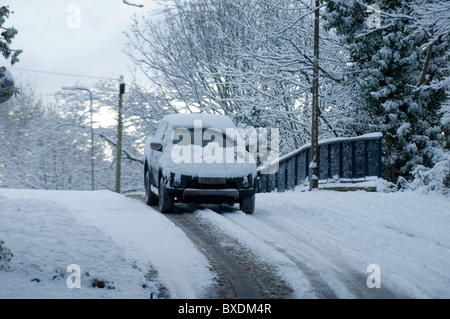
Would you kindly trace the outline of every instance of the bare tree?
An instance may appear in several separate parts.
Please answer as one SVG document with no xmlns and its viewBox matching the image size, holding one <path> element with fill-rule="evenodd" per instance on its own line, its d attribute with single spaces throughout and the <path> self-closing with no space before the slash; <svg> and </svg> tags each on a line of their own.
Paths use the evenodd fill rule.
<svg viewBox="0 0 450 319">
<path fill-rule="evenodd" d="M 167 4 L 158 14 L 142 19 L 136 18 L 128 34 L 129 44 L 126 51 L 132 60 L 154 86 L 169 108 L 178 111 L 196 111 L 228 114 L 240 125 L 279 127 L 281 131 L 283 152 L 287 152 L 310 141 L 311 108 L 307 105 L 311 102 L 314 56 L 313 52 L 314 34 L 314 5 L 311 1 L 277 0 L 196 0 L 185 2 L 174 0 Z M 345 64 L 345 51 L 329 32 L 323 32 L 320 47 L 321 55 L 320 76 L 323 80 L 318 90 L 322 103 L 318 115 L 320 119 L 320 131 L 326 136 L 339 134 L 339 126 L 335 120 L 345 118 L 341 98 L 346 98 L 342 90 L 337 89 L 343 81 L 342 69 Z"/>
</svg>

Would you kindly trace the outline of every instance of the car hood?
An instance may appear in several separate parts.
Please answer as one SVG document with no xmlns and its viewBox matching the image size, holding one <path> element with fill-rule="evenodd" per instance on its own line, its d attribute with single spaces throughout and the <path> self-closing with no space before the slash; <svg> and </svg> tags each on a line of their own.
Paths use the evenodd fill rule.
<svg viewBox="0 0 450 319">
<path fill-rule="evenodd" d="M 220 147 L 214 143 L 210 143 L 207 147 L 202 147 L 194 145 L 180 146 L 171 144 L 166 147 L 160 159 L 160 166 L 162 167 L 164 175 L 168 175 L 173 172 L 176 176 L 186 175 L 187 176 L 210 177 L 224 177 L 228 178 L 239 177 L 246 177 L 251 174 L 254 178 L 257 172 L 255 159 L 250 153 L 244 150 L 233 151 L 233 148 L 224 148 Z"/>
</svg>

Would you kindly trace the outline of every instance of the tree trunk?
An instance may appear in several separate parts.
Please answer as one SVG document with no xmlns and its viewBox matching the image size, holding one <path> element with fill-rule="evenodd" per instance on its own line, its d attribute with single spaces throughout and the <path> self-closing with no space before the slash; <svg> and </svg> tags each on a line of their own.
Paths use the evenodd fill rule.
<svg viewBox="0 0 450 319">
<path fill-rule="evenodd" d="M 428 68 L 429 64 L 432 54 L 433 43 L 431 43 L 428 47 L 427 54 L 423 69 L 421 77 L 419 83 L 417 87 L 418 87 L 414 94 L 414 98 L 412 99 L 416 100 L 418 99 L 420 91 L 420 86 L 425 82 L 425 78 L 428 71 Z"/>
</svg>

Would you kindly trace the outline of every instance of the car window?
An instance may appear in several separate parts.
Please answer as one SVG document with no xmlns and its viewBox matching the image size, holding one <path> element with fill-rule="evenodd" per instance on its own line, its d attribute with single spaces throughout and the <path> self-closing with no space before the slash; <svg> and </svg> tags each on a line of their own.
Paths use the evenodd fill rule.
<svg viewBox="0 0 450 319">
<path fill-rule="evenodd" d="M 221 132 L 215 130 L 203 129 L 200 140 L 196 141 L 195 139 L 194 128 L 175 130 L 174 129 L 174 133 L 172 137 L 172 143 L 175 144 L 181 143 L 181 145 L 196 145 L 204 147 L 209 143 L 213 142 L 217 142 L 221 147 L 232 147 L 236 145 L 234 139 L 231 137 L 226 135 Z M 185 140 L 186 136 L 187 135 L 188 140 Z"/>
</svg>

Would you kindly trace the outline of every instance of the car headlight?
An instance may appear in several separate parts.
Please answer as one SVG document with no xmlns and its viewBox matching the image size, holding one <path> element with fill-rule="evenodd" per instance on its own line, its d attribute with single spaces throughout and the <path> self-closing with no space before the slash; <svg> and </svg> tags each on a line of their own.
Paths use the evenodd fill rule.
<svg viewBox="0 0 450 319">
<path fill-rule="evenodd" d="M 248 186 L 249 188 L 249 182 L 246 180 L 245 179 L 242 183 L 243 187 L 247 188 Z"/>
</svg>

